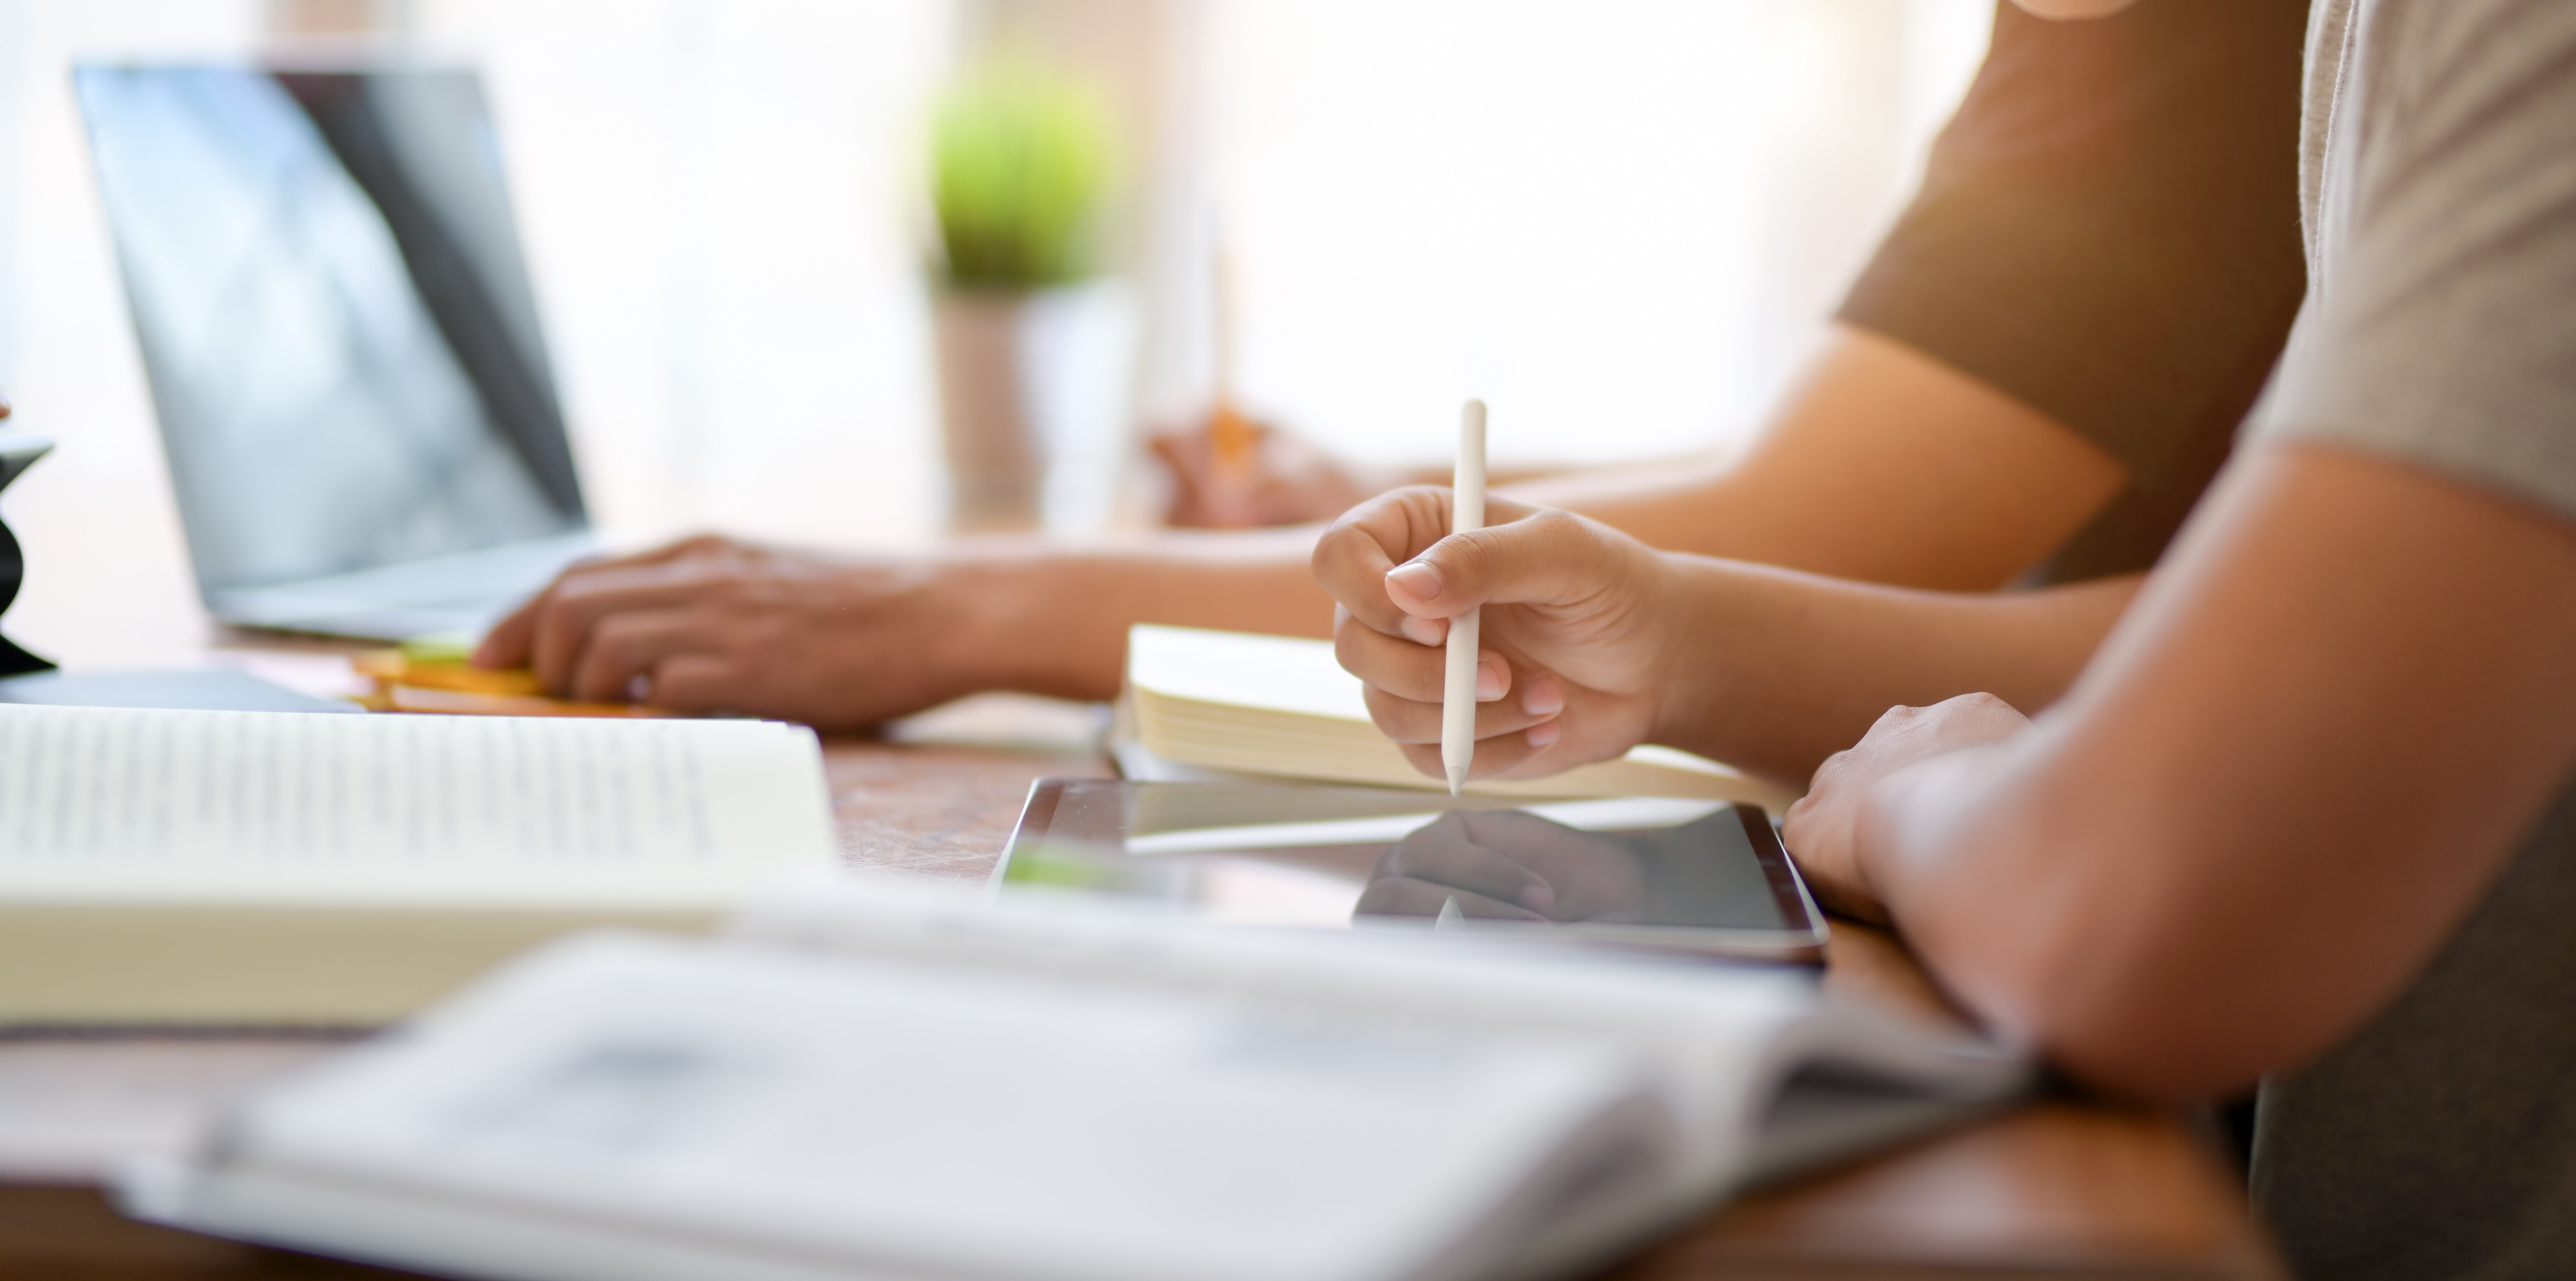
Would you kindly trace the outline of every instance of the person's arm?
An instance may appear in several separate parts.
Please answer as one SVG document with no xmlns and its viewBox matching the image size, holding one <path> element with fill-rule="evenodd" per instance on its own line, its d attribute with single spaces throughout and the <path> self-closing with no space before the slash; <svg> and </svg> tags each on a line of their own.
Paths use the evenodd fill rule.
<svg viewBox="0 0 2576 1281">
<path fill-rule="evenodd" d="M 768 715 L 826 727 L 869 725 L 980 690 L 1005 689 L 1083 699 L 1108 698 L 1118 688 L 1128 625 L 1142 621 L 1315 635 L 1330 614 L 1303 568 L 1312 532 L 1287 530 L 1222 534 L 1184 533 L 1086 548 L 1026 539 L 978 539 L 925 555 L 851 556 L 767 548 L 716 537 L 698 537 L 645 554 L 576 566 L 492 629 L 474 657 L 484 667 L 531 666 L 551 691 L 586 700 L 634 699 L 672 708 Z"/>
<path fill-rule="evenodd" d="M 1902 716 L 1822 772 L 1790 831 L 1793 852 L 1857 901 L 1880 900 L 1941 978 L 1967 1002 L 2101 1084 L 2177 1097 L 2233 1086 L 2341 1045 L 2428 968 L 2521 848 L 2536 877 L 2566 876 L 2564 842 L 2523 846 L 2576 764 L 2576 325 L 2565 303 L 2576 289 L 2576 9 L 2497 0 L 2439 5 L 2440 22 L 2355 23 L 2323 46 L 2350 59 L 2345 76 L 2311 80 L 2310 121 L 2329 121 L 2310 221 L 2318 284 L 2242 454 L 2062 706 L 1991 745 L 1944 753 L 2010 726 L 1961 703 Z M 2521 1053 L 2508 1020 L 2484 1044 L 2374 1043 L 2361 1056 L 2420 1084 L 2466 1055 Z M 2345 1147 L 2364 1183 L 2404 1157 L 2369 1140 Z M 2511 989 L 2506 974 L 2474 968 L 2440 990 L 2454 998 Z"/>
<path fill-rule="evenodd" d="M 825 725 L 868 724 L 973 691 L 1000 688 L 1096 700 L 1116 692 L 1128 625 L 1140 621 L 1319 636 L 1331 629 L 1331 603 L 1307 571 L 1313 528 L 1235 534 L 1168 534 L 1079 548 L 1014 539 L 967 543 L 928 557 L 852 558 L 774 551 L 712 538 L 577 568 L 494 628 L 476 655 L 488 667 L 532 666 L 550 690 L 590 700 L 644 693 L 663 706 L 769 714 Z M 2117 493 L 2124 467 L 2068 430 L 1973 377 L 1858 330 L 1839 330 L 1748 453 L 1691 471 L 1642 471 L 1542 490 L 1656 543 L 1912 587 L 1994 587 L 2047 554 Z"/>
<path fill-rule="evenodd" d="M 1659 549 L 1748 561 L 1871 583 L 1950 590 L 1989 590 L 2006 584 L 2052 553 L 2119 494 L 2130 478 L 2126 465 L 2081 435 L 1984 381 L 1864 329 L 1837 327 L 1775 419 L 1741 454 L 1530 482 L 1497 491 L 1535 506 L 1560 508 L 1597 519 Z"/>
<path fill-rule="evenodd" d="M 2395 993 L 2475 903 L 2576 760 L 2576 527 L 2563 519 L 2416 468 L 2329 448 L 2270 448 L 2225 483 L 2209 512 L 2063 704 L 2018 734 L 2011 717 L 1972 699 L 1893 720 L 1825 769 L 1788 827 L 1792 852 L 1845 901 L 1882 904 L 1945 984 L 1969 1005 L 2099 1084 L 2147 1095 L 2189 1097 L 2235 1086 L 2329 1046 Z"/>
</svg>

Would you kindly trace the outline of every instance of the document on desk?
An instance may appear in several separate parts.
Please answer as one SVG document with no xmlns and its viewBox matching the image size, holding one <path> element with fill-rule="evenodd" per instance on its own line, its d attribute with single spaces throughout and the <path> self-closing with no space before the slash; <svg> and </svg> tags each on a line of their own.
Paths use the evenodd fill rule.
<svg viewBox="0 0 2576 1281">
<path fill-rule="evenodd" d="M 525 957 L 391 1039 L 357 1049 L 240 1106 L 215 1126 L 195 1159 L 134 1168 L 121 1185 L 128 1211 L 191 1228 L 444 1274 L 530 1278 L 951 1278 L 957 1281 L 1366 1281 L 1555 1275 L 1594 1265 L 1758 1176 L 1815 1156 L 1816 1118 L 1794 1100 L 1806 1078 L 1915 1100 L 1914 1127 L 2007 1097 L 2027 1076 L 2020 1056 L 1965 1034 L 1937 1035 L 1832 1004 L 1803 972 L 1509 947 L 1430 934 L 1268 931 L 857 882 L 760 909 L 717 943 L 598 933 Z"/>
<path fill-rule="evenodd" d="M 833 850 L 818 747 L 810 731 L 772 723 L 358 716 L 0 705 L 0 1023 L 375 1024 L 400 1016 L 517 949 L 575 927 L 607 923 L 702 929 L 777 874 L 829 865 Z"/>
<path fill-rule="evenodd" d="M 1447 782 L 1421 774 L 1370 720 L 1361 683 L 1338 665 L 1331 641 L 1140 624 L 1129 629 L 1127 672 L 1109 747 L 1124 776 L 1137 781 L 1222 781 L 1229 778 L 1282 778 L 1440 791 Z M 1668 747 L 1644 745 L 1613 761 L 1597 762 L 1536 779 L 1481 780 L 1467 786 L 1469 793 L 1551 798 L 1661 796 L 1748 802 L 1782 814 L 1801 791 Z"/>
</svg>

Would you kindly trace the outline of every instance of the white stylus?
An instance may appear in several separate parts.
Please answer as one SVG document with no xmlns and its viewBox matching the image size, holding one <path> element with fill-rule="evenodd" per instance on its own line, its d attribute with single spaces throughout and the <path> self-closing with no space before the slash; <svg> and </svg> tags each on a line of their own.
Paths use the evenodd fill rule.
<svg viewBox="0 0 2576 1281">
<path fill-rule="evenodd" d="M 1461 793 L 1474 755 L 1480 618 L 1480 607 L 1453 617 L 1447 634 L 1442 712 L 1441 758 L 1451 794 Z M 1462 409 L 1453 485 L 1452 535 L 1479 530 L 1483 526 L 1486 477 L 1486 408 L 1482 401 L 1470 399 Z"/>
</svg>

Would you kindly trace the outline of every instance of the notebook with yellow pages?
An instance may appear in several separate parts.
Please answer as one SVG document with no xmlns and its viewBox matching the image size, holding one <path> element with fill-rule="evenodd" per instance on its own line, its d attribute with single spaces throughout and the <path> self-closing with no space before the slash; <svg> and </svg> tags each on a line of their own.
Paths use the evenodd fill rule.
<svg viewBox="0 0 2576 1281">
<path fill-rule="evenodd" d="M 701 930 L 779 874 L 832 866 L 834 850 L 818 743 L 809 729 L 752 721 L 637 721 L 310 714 L 0 705 L 0 1024 L 373 1026 L 404 1016 L 521 948 L 573 929 L 606 924 Z"/>
<path fill-rule="evenodd" d="M 1139 781 L 1222 781 L 1229 777 L 1271 777 L 1446 791 L 1446 783 L 1420 773 L 1369 719 L 1360 682 L 1339 666 L 1329 641 L 1140 624 L 1130 630 L 1127 674 L 1110 746 L 1123 774 Z M 1493 795 L 1562 798 L 1653 796 L 1748 802 L 1782 814 L 1800 791 L 1682 751 L 1652 745 L 1634 748 L 1626 756 L 1539 778 L 1471 781 L 1468 792 Z"/>
</svg>

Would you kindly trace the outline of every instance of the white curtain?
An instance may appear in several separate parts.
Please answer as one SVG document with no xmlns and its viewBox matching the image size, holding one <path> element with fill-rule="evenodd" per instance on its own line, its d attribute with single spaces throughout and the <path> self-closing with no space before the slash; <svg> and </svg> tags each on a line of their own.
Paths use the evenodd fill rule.
<svg viewBox="0 0 2576 1281">
<path fill-rule="evenodd" d="M 1529 0 L 1216 0 L 1206 45 L 1211 183 L 1239 280 L 1243 396 L 1256 409 L 1349 454 L 1387 461 L 1438 460 L 1446 449 L 1458 400 L 1476 394 L 1492 404 L 1495 454 L 1513 461 L 1608 461 L 1722 445 L 1740 436 L 1776 392 L 1910 187 L 1919 154 L 1980 58 L 1990 9 L 1982 0 L 1608 0 L 1578 5 Z"/>
</svg>

